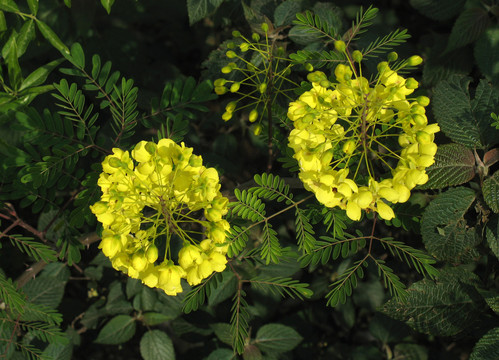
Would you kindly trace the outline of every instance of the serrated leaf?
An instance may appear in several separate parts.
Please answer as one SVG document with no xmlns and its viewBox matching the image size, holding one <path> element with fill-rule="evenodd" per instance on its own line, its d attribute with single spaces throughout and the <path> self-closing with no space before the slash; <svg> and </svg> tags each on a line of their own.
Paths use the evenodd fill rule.
<svg viewBox="0 0 499 360">
<path fill-rule="evenodd" d="M 264 352 L 273 353 L 281 353 L 290 351 L 298 345 L 303 340 L 302 336 L 291 327 L 279 324 L 268 324 L 263 326 L 258 330 L 255 341 L 257 347 Z"/>
<path fill-rule="evenodd" d="M 483 32 L 487 29 L 490 23 L 490 19 L 486 10 L 481 7 L 473 7 L 463 11 L 458 17 L 452 29 L 448 45 L 445 52 L 462 47 L 473 42 L 478 39 Z"/>
<path fill-rule="evenodd" d="M 154 326 L 173 319 L 173 317 L 162 313 L 152 312 L 148 312 L 144 314 L 142 320 L 143 318 L 144 323 L 149 326 Z"/>
<path fill-rule="evenodd" d="M 394 346 L 394 359 L 415 360 L 428 360 L 428 350 L 425 346 L 409 343 L 401 343 Z"/>
<path fill-rule="evenodd" d="M 232 340 L 231 325 L 226 323 L 215 323 L 210 325 L 210 327 L 214 330 L 215 334 L 220 341 L 228 345 L 232 345 Z"/>
<path fill-rule="evenodd" d="M 214 306 L 233 296 L 237 288 L 237 279 L 233 272 L 226 271 L 221 273 L 221 279 L 218 283 L 215 290 L 210 293 L 208 297 L 208 306 Z"/>
<path fill-rule="evenodd" d="M 472 78 L 456 75 L 447 80 L 442 81 L 434 88 L 433 108 L 435 116 L 443 132 L 455 142 L 471 148 L 477 147 L 484 148 L 488 146 L 490 142 L 497 141 L 495 135 L 499 134 L 494 131 L 490 126 L 490 114 L 497 106 L 499 102 L 499 97 L 496 91 L 484 80 L 480 81 L 475 94 L 475 98 L 472 100 L 467 89 Z"/>
<path fill-rule="evenodd" d="M 142 337 L 140 343 L 140 353 L 144 360 L 175 360 L 175 355 L 173 345 L 171 340 L 166 333 L 160 330 L 152 330 L 145 333 Z"/>
<path fill-rule="evenodd" d="M 115 345 L 123 343 L 131 339 L 135 333 L 136 329 L 136 324 L 135 319 L 128 315 L 117 315 L 108 322 L 100 331 L 95 342 L 101 344 Z"/>
<path fill-rule="evenodd" d="M 215 350 L 206 358 L 203 360 L 232 360 L 234 359 L 234 355 L 233 351 L 228 349 L 222 348 Z"/>
<path fill-rule="evenodd" d="M 276 26 L 290 25 L 295 18 L 296 13 L 300 12 L 302 9 L 302 0 L 287 0 L 282 3 L 276 7 L 274 14 L 274 22 Z"/>
<path fill-rule="evenodd" d="M 474 286 L 479 278 L 467 269 L 456 267 L 443 269 L 437 281 L 425 279 L 415 283 L 406 291 L 408 295 L 405 301 L 390 300 L 382 309 L 383 314 L 404 322 L 416 331 L 428 334 L 442 336 L 455 336 L 471 328 L 481 320 L 479 315 L 483 312 L 481 298 Z"/>
<path fill-rule="evenodd" d="M 484 199 L 487 204 L 495 213 L 499 213 L 499 171 L 496 171 L 492 176 L 484 180 L 482 188 Z"/>
<path fill-rule="evenodd" d="M 463 7 L 466 0 L 410 0 L 411 6 L 418 10 L 422 14 L 434 20 L 442 21 L 443 20 L 447 20 L 453 17 L 459 13 Z"/>
<path fill-rule="evenodd" d="M 459 144 L 446 144 L 438 147 L 435 157 L 435 163 L 425 170 L 430 178 L 427 183 L 419 187 L 422 189 L 441 189 L 448 186 L 456 186 L 470 181 L 475 175 L 475 158 L 473 152 L 468 148 Z"/>
<path fill-rule="evenodd" d="M 483 157 L 483 162 L 485 166 L 489 167 L 493 165 L 497 162 L 499 161 L 499 148 L 494 148 L 485 153 Z"/>
<path fill-rule="evenodd" d="M 499 82 L 499 68 L 497 64 L 499 60 L 499 26 L 496 25 L 489 28 L 480 36 L 475 45 L 474 54 L 477 64 L 480 70 L 486 77 L 497 85 Z"/>
<path fill-rule="evenodd" d="M 210 15 L 222 4 L 224 0 L 187 0 L 187 8 L 190 26 L 202 19 Z"/>
<path fill-rule="evenodd" d="M 496 327 L 487 332 L 475 345 L 471 354 L 469 360 L 493 360 L 499 358 L 499 327 Z"/>
<path fill-rule="evenodd" d="M 421 231 L 424 244 L 429 253 L 437 259 L 449 262 L 455 264 L 470 261 L 479 255 L 475 247 L 479 241 L 476 230 L 468 225 L 464 217 L 466 213 L 474 201 L 476 196 L 475 192 L 471 189 L 462 187 L 452 188 L 441 194 L 430 203 L 423 213 L 421 224 Z"/>
<path fill-rule="evenodd" d="M 499 260 L 499 216 L 495 215 L 487 222 L 485 231 L 486 235 L 486 239 L 489 246 L 492 251 Z"/>
</svg>

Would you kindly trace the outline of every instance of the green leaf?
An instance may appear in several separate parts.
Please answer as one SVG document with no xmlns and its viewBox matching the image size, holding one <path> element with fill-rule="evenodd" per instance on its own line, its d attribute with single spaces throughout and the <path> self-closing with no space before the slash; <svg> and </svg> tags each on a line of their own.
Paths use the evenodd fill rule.
<svg viewBox="0 0 499 360">
<path fill-rule="evenodd" d="M 6 59 L 7 66 L 10 85 L 16 92 L 18 90 L 22 82 L 22 78 L 21 69 L 18 61 L 17 50 L 17 46 L 15 41 L 14 41 Z"/>
<path fill-rule="evenodd" d="M 101 3 L 103 7 L 104 7 L 108 14 L 110 14 L 111 10 L 111 8 L 113 5 L 115 1 L 116 0 L 101 0 Z"/>
<path fill-rule="evenodd" d="M 0 10 L 1 10 L 9 12 L 19 12 L 19 9 L 14 0 L 0 0 Z"/>
<path fill-rule="evenodd" d="M 394 359 L 415 360 L 428 360 L 428 350 L 425 346 L 409 343 L 401 343 L 394 346 Z"/>
<path fill-rule="evenodd" d="M 483 74 L 497 86 L 499 83 L 499 66 L 497 66 L 499 59 L 499 26 L 496 25 L 489 28 L 480 36 L 475 45 L 474 54 L 478 67 Z"/>
<path fill-rule="evenodd" d="M 136 329 L 136 324 L 135 319 L 128 315 L 117 315 L 108 322 L 100 331 L 95 342 L 101 344 L 115 345 L 123 343 L 131 339 L 135 333 Z"/>
<path fill-rule="evenodd" d="M 481 80 L 476 90 L 475 97 L 472 101 L 468 89 L 471 78 L 456 75 L 447 80 L 441 82 L 434 88 L 433 108 L 435 116 L 443 132 L 455 142 L 471 148 L 485 148 L 491 143 L 498 141 L 496 137 L 499 133 L 490 127 L 490 113 L 494 111 L 499 104 L 499 97 L 497 92 L 485 81 Z"/>
<path fill-rule="evenodd" d="M 208 298 L 208 306 L 214 306 L 233 296 L 237 288 L 237 279 L 232 271 L 226 271 L 221 274 L 222 279 L 217 285 L 215 291 L 212 291 Z"/>
<path fill-rule="evenodd" d="M 190 26 L 202 19 L 210 15 L 222 4 L 224 0 L 187 0 L 187 8 Z"/>
<path fill-rule="evenodd" d="M 51 343 L 46 347 L 42 354 L 44 356 L 46 356 L 52 360 L 71 360 L 73 352 L 73 344 L 70 342 L 66 343 L 68 344 Z"/>
<path fill-rule="evenodd" d="M 421 231 L 424 244 L 429 253 L 439 260 L 447 261 L 454 264 L 462 263 L 472 260 L 479 255 L 475 247 L 479 241 L 476 230 L 468 225 L 465 219 L 465 215 L 472 204 L 475 200 L 476 196 L 475 192 L 471 189 L 462 187 L 452 188 L 441 194 L 430 203 L 423 213 L 421 224 Z"/>
<path fill-rule="evenodd" d="M 492 329 L 485 334 L 475 345 L 471 354 L 469 360 L 493 360 L 499 358 L 499 327 L 495 327 L 497 328 Z"/>
<path fill-rule="evenodd" d="M 145 333 L 142 337 L 140 343 L 140 353 L 144 360 L 175 360 L 175 355 L 173 345 L 170 339 L 167 334 L 160 330 L 152 330 Z"/>
<path fill-rule="evenodd" d="M 483 32 L 489 27 L 490 19 L 486 10 L 481 7 L 474 7 L 465 10 L 459 15 L 452 29 L 448 45 L 445 52 L 462 47 L 473 42 L 478 39 Z"/>
<path fill-rule="evenodd" d="M 276 26 L 290 25 L 295 18 L 296 13 L 300 12 L 302 9 L 302 0 L 287 0 L 282 3 L 276 7 L 274 14 L 274 22 Z"/>
<path fill-rule="evenodd" d="M 43 305 L 53 309 L 57 308 L 63 298 L 65 285 L 69 277 L 69 271 L 66 265 L 57 262 L 47 265 L 41 274 L 24 285 L 23 289 L 30 301 L 36 304 Z"/>
<path fill-rule="evenodd" d="M 459 144 L 445 144 L 438 147 L 435 157 L 435 163 L 425 170 L 430 178 L 427 183 L 419 187 L 421 189 L 441 189 L 446 187 L 459 185 L 470 181 L 475 175 L 475 158 L 473 152 L 468 148 Z"/>
<path fill-rule="evenodd" d="M 28 5 L 32 14 L 32 15 L 36 16 L 38 11 L 39 5 L 39 0 L 27 0 Z"/>
<path fill-rule="evenodd" d="M 16 40 L 17 48 L 17 54 L 18 58 L 22 56 L 25 52 L 29 44 L 35 37 L 35 30 L 34 19 L 29 19 L 31 20 L 26 21 L 21 28 Z"/>
<path fill-rule="evenodd" d="M 4 11 L 0 11 L 0 33 L 6 31 L 8 29 L 4 13 L 2 12 Z"/>
<path fill-rule="evenodd" d="M 85 56 L 82 48 L 80 44 L 78 43 L 74 43 L 71 47 L 71 54 L 69 58 L 70 60 L 74 65 L 80 69 L 84 69 L 85 67 Z"/>
<path fill-rule="evenodd" d="M 497 258 L 499 259 L 499 215 L 494 215 L 496 216 L 491 217 L 489 221 L 487 222 L 485 231 L 486 233 L 486 239 L 490 248 Z"/>
<path fill-rule="evenodd" d="M 499 171 L 496 171 L 492 176 L 484 180 L 482 188 L 484 199 L 487 204 L 495 213 L 499 213 Z"/>
<path fill-rule="evenodd" d="M 458 267 L 443 269 L 436 282 L 425 279 L 415 283 L 407 290 L 408 295 L 405 301 L 390 300 L 382 309 L 383 313 L 393 318 L 404 322 L 416 331 L 428 334 L 442 336 L 455 336 L 471 328 L 476 324 L 480 322 L 484 304 L 474 285 L 480 279 L 466 268 Z"/>
<path fill-rule="evenodd" d="M 232 350 L 227 349 L 223 348 L 218 348 L 220 349 L 215 350 L 206 358 L 203 360 L 233 360 L 234 358 L 234 354 Z"/>
<path fill-rule="evenodd" d="M 154 326 L 165 322 L 173 319 L 173 317 L 162 313 L 152 312 L 148 312 L 144 314 L 142 319 L 146 325 L 150 326 Z"/>
<path fill-rule="evenodd" d="M 281 324 L 268 324 L 261 327 L 257 332 L 255 342 L 258 348 L 264 352 L 271 353 L 281 353 L 290 351 L 298 345 L 303 339 L 301 335 L 292 328 Z"/>
<path fill-rule="evenodd" d="M 66 45 L 62 42 L 55 32 L 45 23 L 38 19 L 37 20 L 37 26 L 40 32 L 46 40 L 64 56 L 66 57 L 66 56 L 70 55 L 70 52 Z"/>
<path fill-rule="evenodd" d="M 463 7 L 466 0 L 410 0 L 410 4 L 421 13 L 426 16 L 434 20 L 442 21 L 443 20 L 447 20 L 455 16 L 460 12 Z"/>
<path fill-rule="evenodd" d="M 38 86 L 44 83 L 50 73 L 65 60 L 63 59 L 58 59 L 40 67 L 27 76 L 22 83 L 19 89 L 19 91 L 32 87 Z"/>
<path fill-rule="evenodd" d="M 228 345 L 232 345 L 232 340 L 231 325 L 226 323 L 214 323 L 209 326 L 214 330 L 215 334 L 220 341 Z"/>
</svg>

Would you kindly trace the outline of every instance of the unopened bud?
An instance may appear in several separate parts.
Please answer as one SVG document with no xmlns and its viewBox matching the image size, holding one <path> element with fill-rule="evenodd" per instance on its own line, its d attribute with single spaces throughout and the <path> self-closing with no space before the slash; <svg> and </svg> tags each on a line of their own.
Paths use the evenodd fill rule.
<svg viewBox="0 0 499 360">
<path fill-rule="evenodd" d="M 338 40 L 339 41 L 335 41 L 334 44 L 335 49 L 340 52 L 345 52 L 346 48 L 346 45 L 344 41 Z"/>
<path fill-rule="evenodd" d="M 262 130 L 262 126 L 259 124 L 258 124 L 254 127 L 253 131 L 254 135 L 258 136 L 261 132 Z"/>
<path fill-rule="evenodd" d="M 390 52 L 387 56 L 387 60 L 390 62 L 396 61 L 398 58 L 398 54 L 395 52 Z"/>
<path fill-rule="evenodd" d="M 235 30 L 232 32 L 232 36 L 238 38 L 236 37 L 240 37 L 241 35 L 241 33 L 239 31 Z"/>
<path fill-rule="evenodd" d="M 305 63 L 304 66 L 305 70 L 310 71 L 308 72 L 312 72 L 314 69 L 313 65 L 309 63 Z"/>
<path fill-rule="evenodd" d="M 269 27 L 267 23 L 262 23 L 261 28 L 265 33 L 267 33 L 269 29 Z"/>
<path fill-rule="evenodd" d="M 353 60 L 358 63 L 360 63 L 362 61 L 363 57 L 362 53 L 358 50 L 354 50 L 356 51 L 353 51 L 352 56 Z"/>
<path fill-rule="evenodd" d="M 227 81 L 227 80 L 223 78 L 219 78 L 214 81 L 214 86 L 223 86 Z"/>
<path fill-rule="evenodd" d="M 253 41 L 258 42 L 260 39 L 260 35 L 257 33 L 253 33 L 252 36 Z"/>
<path fill-rule="evenodd" d="M 230 112 L 226 111 L 222 116 L 222 118 L 224 121 L 228 121 L 232 118 L 233 114 L 234 113 Z"/>
<path fill-rule="evenodd" d="M 255 122 L 257 120 L 258 116 L 258 111 L 255 109 L 254 109 L 250 112 L 249 117 L 249 121 L 251 122 Z"/>
<path fill-rule="evenodd" d="M 222 66 L 221 72 L 225 74 L 229 74 L 232 70 L 233 69 L 229 66 L 224 66 L 223 68 Z"/>
<path fill-rule="evenodd" d="M 235 109 L 237 105 L 237 102 L 236 101 L 232 101 L 230 102 L 226 105 L 225 110 L 228 112 L 232 112 L 230 113 L 234 112 Z"/>
<path fill-rule="evenodd" d="M 411 66 L 416 66 L 420 65 L 423 61 L 423 60 L 420 56 L 416 55 L 412 56 L 407 60 L 408 65 Z"/>
<path fill-rule="evenodd" d="M 344 153 L 349 155 L 353 153 L 356 147 L 356 144 L 354 140 L 347 140 L 343 145 L 342 149 Z"/>
<path fill-rule="evenodd" d="M 259 86 L 259 92 L 262 94 L 266 91 L 267 87 L 267 83 L 261 83 Z"/>
<path fill-rule="evenodd" d="M 430 99 L 428 97 L 424 96 L 418 96 L 416 100 L 418 104 L 424 107 L 428 106 L 430 102 Z"/>
<path fill-rule="evenodd" d="M 236 82 L 232 84 L 230 88 L 230 92 L 234 93 L 238 91 L 240 88 L 240 83 L 238 82 Z"/>
<path fill-rule="evenodd" d="M 405 83 L 405 87 L 409 89 L 416 89 L 419 85 L 419 83 L 413 78 L 408 78 Z"/>
<path fill-rule="evenodd" d="M 114 168 L 119 168 L 122 164 L 121 160 L 116 157 L 110 157 L 108 163 L 109 161 L 109 166 L 110 166 Z"/>
<path fill-rule="evenodd" d="M 245 43 L 240 44 L 239 46 L 242 52 L 246 52 L 249 48 L 249 44 L 245 42 Z"/>
<path fill-rule="evenodd" d="M 229 58 L 235 58 L 237 56 L 235 52 L 231 50 L 230 50 L 226 52 L 226 56 Z"/>
<path fill-rule="evenodd" d="M 216 86 L 214 90 L 216 94 L 221 95 L 225 94 L 227 92 L 227 88 L 223 86 Z"/>
</svg>

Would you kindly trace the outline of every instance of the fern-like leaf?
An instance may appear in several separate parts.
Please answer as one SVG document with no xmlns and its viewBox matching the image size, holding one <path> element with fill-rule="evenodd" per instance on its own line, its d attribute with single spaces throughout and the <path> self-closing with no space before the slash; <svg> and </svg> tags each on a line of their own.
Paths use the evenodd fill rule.
<svg viewBox="0 0 499 360">
<path fill-rule="evenodd" d="M 121 139 L 128 138 L 134 134 L 133 130 L 137 123 L 138 111 L 136 110 L 137 106 L 137 100 L 138 88 L 133 86 L 134 83 L 132 79 L 121 78 L 121 86 L 113 86 L 113 91 L 111 95 L 112 102 L 116 105 L 110 108 L 113 120 L 112 126 L 116 136 L 114 143 L 116 143 Z"/>
<path fill-rule="evenodd" d="M 284 202 L 289 205 L 293 203 L 292 196 L 294 195 L 289 192 L 289 185 L 287 185 L 283 179 L 276 175 L 265 173 L 261 175 L 256 174 L 254 177 L 255 182 L 260 186 L 258 187 L 253 187 L 248 190 L 248 192 L 258 197 L 263 198 L 267 200 L 275 200 L 278 202 L 286 201 Z"/>
<path fill-rule="evenodd" d="M 433 279 L 438 274 L 438 270 L 434 268 L 431 264 L 433 264 L 437 261 L 429 255 L 422 251 L 411 247 L 403 243 L 404 242 L 394 240 L 390 238 L 384 238 L 382 239 L 378 239 L 384 248 L 388 248 L 392 255 L 396 256 L 402 260 L 408 265 L 412 267 L 423 276 L 427 276 Z"/>
<path fill-rule="evenodd" d="M 363 56 L 367 58 L 375 56 L 381 53 L 381 54 L 389 52 L 393 48 L 405 42 L 411 36 L 408 34 L 406 29 L 402 30 L 398 29 L 381 38 L 377 38 L 374 42 L 370 43 L 368 47 L 362 50 Z"/>
<path fill-rule="evenodd" d="M 295 214 L 295 225 L 296 237 L 299 249 L 305 253 L 310 253 L 314 248 L 316 244 L 316 240 L 314 236 L 315 233 L 312 227 L 312 225 L 309 221 L 304 211 L 296 207 Z"/>
<path fill-rule="evenodd" d="M 277 233 L 271 226 L 268 222 L 265 222 L 263 229 L 263 238 L 260 251 L 260 255 L 262 259 L 264 259 L 267 266 L 271 262 L 278 263 L 282 254 L 282 250 L 276 235 Z"/>
<path fill-rule="evenodd" d="M 291 278 L 279 277 L 275 277 L 271 278 L 257 278 L 249 280 L 253 287 L 259 288 L 265 291 L 270 291 L 271 293 L 280 295 L 282 297 L 288 296 L 292 298 L 298 298 L 302 301 L 304 297 L 308 298 L 312 296 L 313 294 L 312 290 L 308 289 L 309 284 L 301 283 L 297 280 Z"/>
<path fill-rule="evenodd" d="M 233 349 L 239 354 L 243 354 L 246 343 L 249 336 L 249 320 L 248 305 L 245 299 L 246 293 L 242 289 L 238 289 L 238 290 L 233 298 L 233 303 L 231 309 L 231 318 L 230 322 L 231 326 L 232 340 Z"/>
<path fill-rule="evenodd" d="M 41 259 L 42 260 L 48 263 L 56 260 L 57 256 L 56 252 L 47 245 L 40 242 L 36 241 L 31 237 L 23 236 L 19 234 L 8 235 L 11 243 L 15 246 L 22 252 L 33 258 L 37 261 Z"/>
<path fill-rule="evenodd" d="M 186 314 L 196 310 L 205 303 L 206 300 L 210 295 L 217 287 L 220 282 L 222 281 L 222 277 L 221 273 L 213 273 L 200 284 L 188 292 L 183 301 L 183 312 Z"/>
<path fill-rule="evenodd" d="M 238 255 L 246 246 L 248 239 L 248 234 L 249 228 L 245 227 L 240 227 L 236 225 L 232 225 L 230 229 L 227 233 L 227 239 L 229 243 L 229 246 L 227 251 L 227 255 L 232 258 Z"/>
<path fill-rule="evenodd" d="M 236 214 L 244 219 L 249 220 L 254 222 L 259 221 L 263 221 L 265 218 L 265 204 L 255 195 L 245 190 L 241 191 L 237 188 L 233 191 L 238 201 L 232 205 L 231 212 L 232 214 Z"/>
<path fill-rule="evenodd" d="M 391 268 L 387 266 L 383 260 L 372 257 L 371 258 L 376 265 L 378 269 L 378 273 L 382 278 L 385 286 L 389 291 L 390 295 L 394 296 L 401 301 L 403 301 L 407 298 L 407 294 L 405 285 L 401 282 L 399 277 L 395 274 Z"/>
<path fill-rule="evenodd" d="M 358 36 L 366 31 L 369 26 L 371 26 L 373 21 L 377 14 L 378 9 L 371 6 L 365 11 L 362 6 L 359 11 L 356 15 L 355 21 L 352 23 L 352 27 L 349 31 L 349 39 L 348 43 L 354 40 L 358 39 Z"/>
<path fill-rule="evenodd" d="M 350 234 L 346 234 L 349 238 L 344 237 L 334 238 L 326 236 L 321 236 L 319 241 L 316 242 L 316 246 L 310 253 L 302 255 L 299 260 L 302 267 L 309 266 L 315 266 L 320 263 L 324 265 L 331 259 L 336 260 L 340 255 L 344 258 L 347 258 L 366 246 L 366 238 L 362 236 L 358 237 L 354 237 Z"/>
<path fill-rule="evenodd" d="M 68 342 L 68 338 L 60 329 L 60 328 L 51 324 L 40 322 L 20 322 L 19 325 L 21 329 L 29 334 L 34 337 L 42 341 L 49 343 L 57 343 L 64 344 Z"/>
<path fill-rule="evenodd" d="M 327 305 L 334 307 L 340 303 L 345 304 L 347 297 L 351 295 L 353 290 L 357 286 L 359 277 L 361 280 L 364 276 L 364 271 L 363 267 L 367 264 L 364 258 L 355 262 L 354 265 L 341 274 L 337 280 L 331 285 L 333 287 L 331 291 L 326 294 L 327 301 Z"/>
<path fill-rule="evenodd" d="M 307 10 L 305 13 L 300 13 L 296 14 L 296 19 L 292 22 L 299 28 L 297 29 L 303 30 L 320 38 L 326 38 L 333 41 L 339 38 L 339 36 L 336 32 L 336 29 L 328 24 L 327 22 L 322 20 L 320 16 L 314 14 L 310 11 Z"/>
<path fill-rule="evenodd" d="M 19 291 L 10 278 L 6 278 L 2 272 L 0 272 L 0 298 L 10 309 L 14 310 L 17 314 L 22 314 L 24 311 L 26 303 L 26 298 L 24 294 L 20 291 Z"/>
</svg>

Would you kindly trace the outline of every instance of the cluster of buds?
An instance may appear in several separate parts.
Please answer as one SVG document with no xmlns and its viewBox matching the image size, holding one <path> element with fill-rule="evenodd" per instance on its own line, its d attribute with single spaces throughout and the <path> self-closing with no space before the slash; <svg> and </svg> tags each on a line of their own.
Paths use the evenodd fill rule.
<svg viewBox="0 0 499 360">
<path fill-rule="evenodd" d="M 169 139 L 162 139 L 158 143 L 142 141 L 138 143 L 130 153 L 117 148 L 104 159 L 98 183 L 103 193 L 101 199 L 90 207 L 103 227 L 102 240 L 99 246 L 110 260 L 114 268 L 142 281 L 146 285 L 163 289 L 169 296 L 182 292 L 181 278 L 185 278 L 190 285 L 197 285 L 214 271 L 220 272 L 225 269 L 227 261 L 226 254 L 228 246 L 225 233 L 229 228 L 228 222 L 222 218 L 228 211 L 228 199 L 221 195 L 218 173 L 214 168 L 207 168 L 202 165 L 202 158 L 193 154 L 193 149 L 177 144 Z"/>
<path fill-rule="evenodd" d="M 276 48 L 273 42 L 269 40 L 269 24 L 263 23 L 261 28 L 265 37 L 263 40 L 258 33 L 253 33 L 250 40 L 237 31 L 233 31 L 235 42 L 228 42 L 226 56 L 231 62 L 221 68 L 221 72 L 226 75 L 232 74 L 233 79 L 219 78 L 214 81 L 214 90 L 219 96 L 228 93 L 236 94 L 238 98 L 228 103 L 222 116 L 223 121 L 230 121 L 237 111 L 248 110 L 248 119 L 250 123 L 255 123 L 253 130 L 256 136 L 261 132 L 263 116 L 276 100 L 277 96 L 285 91 L 281 88 L 284 82 L 292 82 L 286 77 L 290 72 L 291 64 L 290 60 L 284 57 L 284 50 L 280 47 Z"/>
<path fill-rule="evenodd" d="M 428 97 L 407 98 L 418 86 L 418 82 L 412 78 L 405 79 L 390 67 L 390 60 L 397 59 L 393 52 L 388 57 L 389 61 L 378 64 L 378 73 L 372 82 L 362 76 L 361 62 L 362 54 L 358 51 L 354 51 L 348 65 L 340 64 L 335 68 L 335 82 L 329 81 L 325 74 L 317 71 L 307 75 L 313 87 L 289 105 L 288 116 L 295 126 L 289 136 L 289 146 L 293 149 L 300 168 L 299 176 L 307 190 L 314 192 L 318 201 L 328 207 L 339 207 L 345 210 L 349 219 L 360 221 L 362 210 L 377 212 L 382 219 L 391 220 L 395 215 L 390 204 L 407 202 L 411 190 L 417 185 L 426 183 L 429 179 L 424 169 L 433 164 L 437 147 L 434 141 L 434 134 L 440 130 L 437 124 L 428 124 L 424 109 L 429 103 Z M 399 64 L 399 68 L 418 65 L 423 61 L 418 55 Z M 344 42 L 338 41 L 337 50 L 345 52 Z M 382 174 L 375 174 L 376 169 L 385 169 Z M 358 71 L 353 62 L 359 63 Z"/>
</svg>

